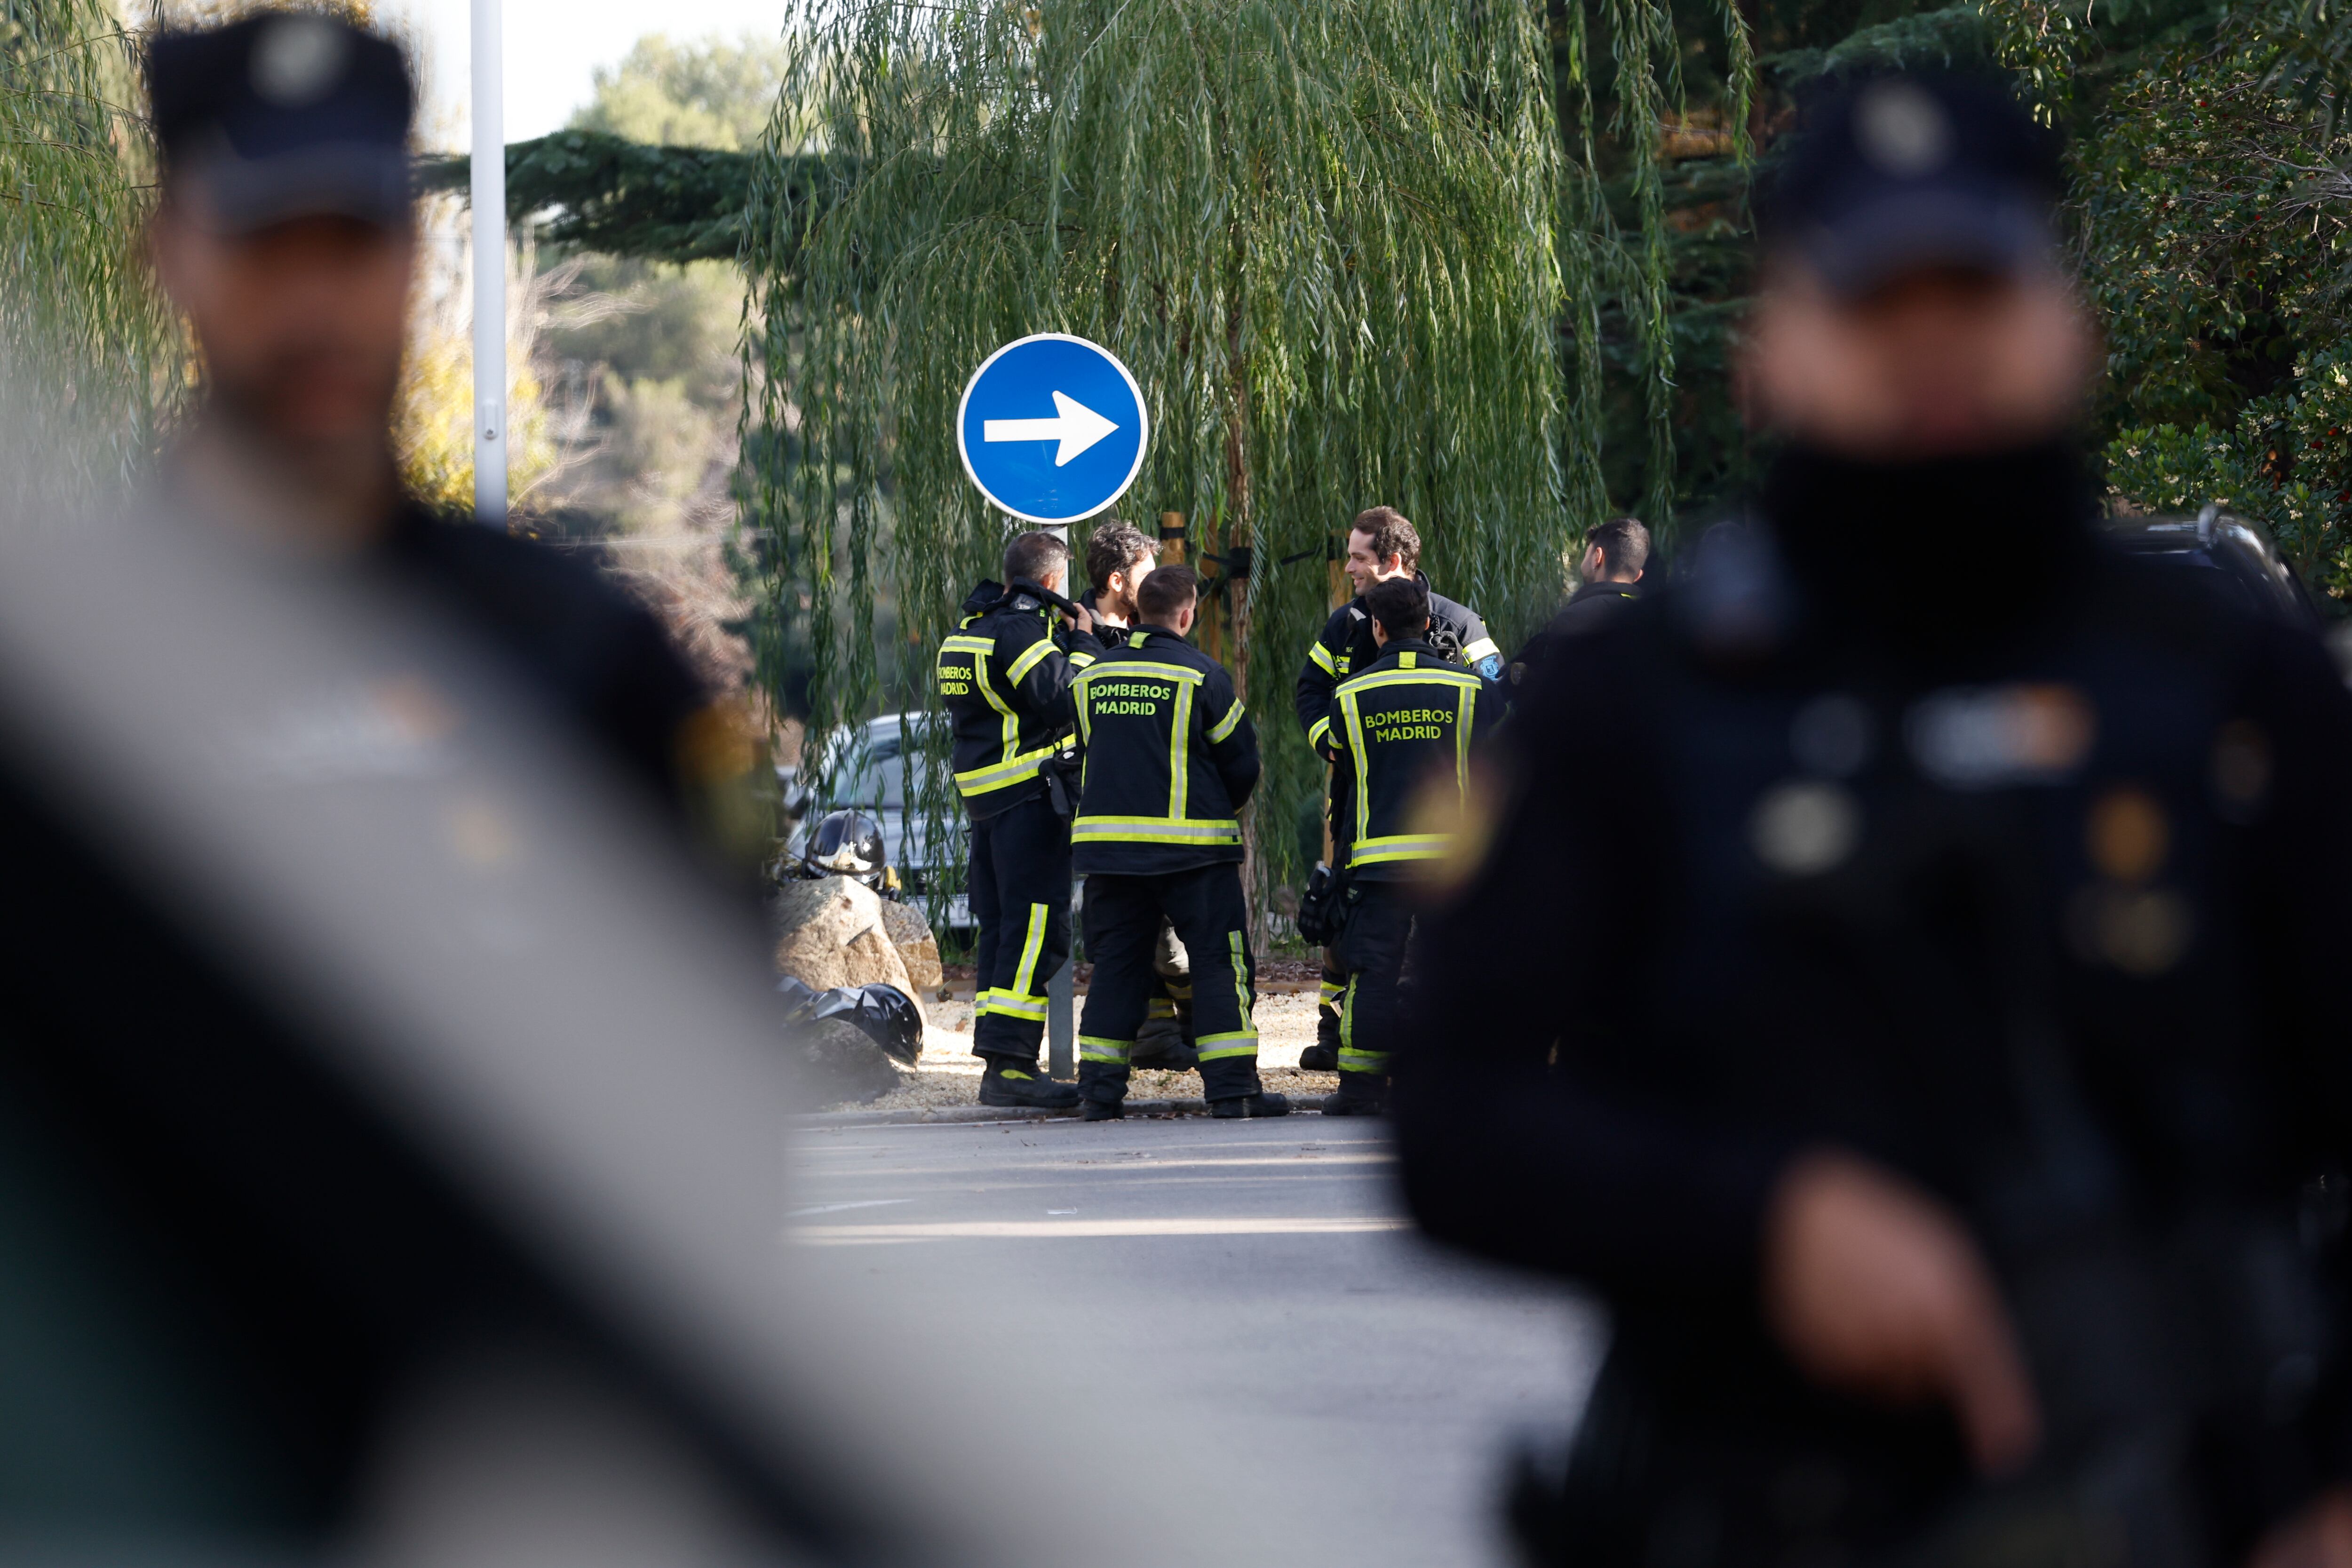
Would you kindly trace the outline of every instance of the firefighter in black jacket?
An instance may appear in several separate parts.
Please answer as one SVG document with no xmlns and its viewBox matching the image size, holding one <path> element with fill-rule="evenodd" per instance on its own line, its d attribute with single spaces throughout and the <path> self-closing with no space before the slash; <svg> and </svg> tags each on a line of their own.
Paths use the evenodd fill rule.
<svg viewBox="0 0 2352 1568">
<path fill-rule="evenodd" d="M 1413 878 L 1453 848 L 1449 825 L 1459 816 L 1468 787 L 1471 751 L 1500 717 L 1500 699 L 1484 679 L 1444 658 L 1429 642 L 1430 596 L 1414 579 L 1397 577 L 1375 583 L 1364 596 L 1381 657 L 1338 685 L 1330 706 L 1328 731 L 1355 813 L 1345 841 L 1349 913 L 1333 954 L 1348 977 L 1339 999 L 1339 1091 L 1322 1101 L 1324 1114 L 1375 1114 L 1384 1108 L 1389 1069 L 1399 1041 L 1400 986 L 1414 921 Z"/>
<path fill-rule="evenodd" d="M 1413 525 L 1392 507 L 1378 506 L 1360 513 L 1353 522 L 1345 565 L 1358 595 L 1330 616 L 1302 666 L 1294 696 L 1297 720 L 1308 742 L 1328 763 L 1338 760 L 1328 739 L 1331 698 L 1339 682 L 1380 657 L 1364 596 L 1375 582 L 1397 579 L 1413 580 L 1428 593 L 1430 610 L 1429 643 L 1436 653 L 1469 668 L 1490 686 L 1503 679 L 1502 655 L 1476 612 L 1429 590 L 1427 577 L 1417 570 L 1422 545 Z M 1340 1030 L 1339 1010 L 1348 976 L 1328 952 L 1322 981 L 1318 1044 L 1302 1054 L 1300 1066 L 1327 1071 L 1335 1067 Z M 1347 865 L 1346 836 L 1354 815 L 1347 773 L 1342 769 L 1333 775 L 1329 808 L 1335 876 Z"/>
<path fill-rule="evenodd" d="M 1071 746 L 1073 679 L 1103 653 L 1082 608 L 1066 636 L 1056 634 L 1055 604 L 1067 579 L 1068 548 L 1051 534 L 1030 531 L 1012 541 L 1003 561 L 1010 589 L 983 582 L 968 601 L 961 628 L 943 641 L 936 662 L 939 690 L 953 728 L 952 775 L 971 818 L 970 905 L 978 928 L 974 1050 L 987 1063 L 979 1095 L 982 1104 L 1067 1107 L 1076 1102 L 1076 1089 L 1043 1075 L 1037 1062 L 1047 1010 L 1047 984 L 1069 955 L 1069 896 L 1072 879 L 1068 790 L 1054 773 L 1056 760 Z"/>
<path fill-rule="evenodd" d="M 1124 647 L 1108 652 L 1076 678 L 1077 710 L 1087 750 L 1083 805 L 1072 830 L 1076 867 L 1087 879 L 1084 906 L 1094 974 L 1080 1028 L 1079 1083 L 1087 1121 L 1120 1116 L 1133 1047 L 1160 982 L 1152 962 L 1161 920 L 1169 920 L 1191 957 L 1199 1068 L 1212 1112 L 1222 1118 L 1280 1116 L 1289 1110 L 1284 1096 L 1262 1091 L 1256 1068 L 1257 1036 L 1252 1021 L 1255 968 L 1240 875 L 1244 841 L 1237 814 L 1260 775 L 1256 738 L 1226 670 L 1185 642 L 1197 602 L 1198 580 L 1188 567 L 1165 565 L 1146 578 L 1137 592 L 1141 618 Z"/>
</svg>

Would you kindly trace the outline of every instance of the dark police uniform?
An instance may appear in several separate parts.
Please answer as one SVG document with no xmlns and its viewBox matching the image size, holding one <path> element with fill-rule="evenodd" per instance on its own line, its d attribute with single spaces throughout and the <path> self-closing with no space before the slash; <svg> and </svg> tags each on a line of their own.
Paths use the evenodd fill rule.
<svg viewBox="0 0 2352 1568">
<path fill-rule="evenodd" d="M 713 722 L 708 692 L 655 617 L 588 563 L 501 531 L 434 516 L 414 504 L 404 508 L 367 561 L 373 574 L 416 593 L 503 660 L 557 717 L 654 798 L 680 815 L 692 812 L 699 788 L 716 782 L 696 740 Z"/>
<path fill-rule="evenodd" d="M 960 629 L 943 640 L 936 663 L 938 691 L 952 723 L 952 776 L 971 818 L 970 905 L 977 926 L 975 1054 L 1026 1068 L 1036 1063 L 1047 1013 L 1047 984 L 1069 954 L 1070 826 L 1053 799 L 1043 768 L 1069 745 L 1074 719 L 1071 680 L 1103 652 L 1089 633 L 1056 634 L 1054 607 L 1032 592 L 984 582 L 966 602 Z"/>
<path fill-rule="evenodd" d="M 1597 632 L 1612 622 L 1641 596 L 1643 587 L 1637 583 L 1600 581 L 1583 584 L 1545 627 L 1532 636 L 1508 668 L 1508 681 L 1515 689 L 1531 677 L 1534 672 L 1577 638 Z"/>
<path fill-rule="evenodd" d="M 1190 958 L 1193 1016 L 1204 1096 L 1213 1102 L 1257 1094 L 1257 1036 L 1253 1021 L 1255 966 L 1239 872 L 1244 846 L 1237 814 L 1258 780 L 1260 766 L 1255 733 L 1225 669 L 1179 637 L 1158 626 L 1144 626 L 1076 677 L 1077 711 L 1086 749 L 1085 788 L 1071 836 L 1076 867 L 1085 877 L 1085 931 L 1095 971 L 1080 1026 L 1080 1091 L 1091 1102 L 1114 1106 L 1125 1097 L 1131 1049 L 1161 983 L 1153 960 L 1162 917 L 1172 924 Z"/>
<path fill-rule="evenodd" d="M 1467 793 L 1470 754 L 1500 716 L 1488 682 L 1444 658 L 1425 639 L 1393 639 L 1381 657 L 1337 685 L 1326 731 L 1348 782 L 1354 815 L 1345 841 L 1351 908 L 1334 954 L 1348 977 L 1340 998 L 1338 1064 L 1342 1079 L 1383 1083 L 1401 1035 L 1401 984 L 1416 903 L 1408 883 L 1421 867 L 1451 854 L 1454 836 L 1430 818 L 1428 793 L 1438 781 L 1451 779 L 1457 810 Z"/>
<path fill-rule="evenodd" d="M 1507 799 L 1475 875 L 1422 932 L 1418 1048 L 1400 1060 L 1395 1107 L 1408 1200 L 1435 1237 L 1595 1285 L 1611 1302 L 1614 1332 L 1542 1556 L 1594 1564 L 1892 1561 L 1969 1505 L 1988 1528 L 2021 1526 L 2017 1498 L 1981 1495 L 1949 1415 L 1847 1397 L 1802 1375 L 1765 1321 L 1759 1273 L 1769 1204 L 1791 1160 L 1822 1145 L 1859 1151 L 1933 1193 L 1968 1222 L 2007 1297 L 2044 1414 L 2042 1531 L 2105 1472 L 2118 1530 L 2204 1535 L 2179 1562 L 2241 1562 L 2254 1536 L 2344 1468 L 2342 1317 L 2308 1278 L 2306 1182 L 2352 1166 L 2342 974 L 2352 942 L 2352 703 L 2317 641 L 2228 605 L 2193 573 L 2112 554 L 2095 540 L 2079 470 L 2049 452 L 1934 466 L 1902 479 L 1799 452 L 1780 462 L 1761 527 L 1709 536 L 1688 579 L 1640 601 L 1528 686 L 1495 751 Z M 2037 572 L 1992 596 L 1950 579 L 1951 531 L 1991 509 L 2032 542 Z"/>
<path fill-rule="evenodd" d="M 1339 682 L 1381 657 L 1364 600 L 1360 595 L 1333 613 L 1309 650 L 1297 681 L 1294 700 L 1297 721 L 1307 740 L 1327 762 L 1337 761 L 1328 739 L 1332 695 Z M 1465 606 L 1429 591 L 1430 626 L 1426 639 L 1440 656 L 1459 661 L 1490 684 L 1504 679 L 1502 654 L 1478 615 Z M 1339 1009 L 1348 975 L 1333 955 L 1327 952 L 1318 1007 L 1318 1044 L 1336 1047 L 1340 1034 Z M 1329 806 L 1336 874 L 1347 864 L 1346 837 L 1354 816 L 1349 779 L 1343 769 L 1332 776 Z M 1427 575 L 1415 572 L 1414 579 L 1427 592 Z"/>
</svg>

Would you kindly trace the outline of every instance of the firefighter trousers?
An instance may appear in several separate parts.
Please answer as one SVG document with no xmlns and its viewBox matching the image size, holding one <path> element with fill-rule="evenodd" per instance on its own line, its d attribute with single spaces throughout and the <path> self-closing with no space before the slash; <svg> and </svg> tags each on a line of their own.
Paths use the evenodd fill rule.
<svg viewBox="0 0 2352 1568">
<path fill-rule="evenodd" d="M 1193 1024 L 1205 1099 L 1217 1101 L 1258 1093 L 1257 1036 L 1254 1024 L 1255 971 L 1238 864 L 1223 862 L 1177 872 L 1150 875 L 1092 874 L 1087 879 L 1084 901 L 1087 945 L 1094 972 L 1079 1027 L 1079 1087 L 1085 1099 L 1113 1105 L 1126 1097 L 1131 1050 L 1156 996 L 1162 994 L 1162 977 L 1155 963 L 1162 918 L 1170 923 L 1189 957 Z"/>
<path fill-rule="evenodd" d="M 1357 900 L 1334 952 L 1345 973 L 1345 986 L 1339 1000 L 1339 1069 L 1342 1072 L 1386 1076 L 1402 1040 L 1402 987 L 1414 920 L 1414 901 L 1406 883 L 1385 881 L 1360 882 Z"/>
<path fill-rule="evenodd" d="M 973 1053 L 1023 1067 L 1035 1067 L 1047 1016 L 1047 984 L 1070 955 L 1071 848 L 1069 826 L 1043 794 L 971 824 L 969 896 L 977 928 Z"/>
</svg>

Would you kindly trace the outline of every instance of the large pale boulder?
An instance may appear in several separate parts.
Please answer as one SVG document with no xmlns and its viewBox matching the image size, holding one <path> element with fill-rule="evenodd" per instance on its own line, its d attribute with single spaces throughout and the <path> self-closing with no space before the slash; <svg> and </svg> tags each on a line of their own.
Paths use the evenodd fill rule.
<svg viewBox="0 0 2352 1568">
<path fill-rule="evenodd" d="M 877 900 L 885 928 L 898 950 L 916 989 L 915 994 L 919 998 L 944 983 L 944 973 L 936 939 L 920 905 Z"/>
<path fill-rule="evenodd" d="M 816 990 L 878 983 L 892 984 L 913 997 L 917 989 L 881 912 L 887 907 L 872 890 L 845 877 L 784 882 L 774 907 L 781 937 L 775 960 L 778 972 L 793 976 Z"/>
</svg>

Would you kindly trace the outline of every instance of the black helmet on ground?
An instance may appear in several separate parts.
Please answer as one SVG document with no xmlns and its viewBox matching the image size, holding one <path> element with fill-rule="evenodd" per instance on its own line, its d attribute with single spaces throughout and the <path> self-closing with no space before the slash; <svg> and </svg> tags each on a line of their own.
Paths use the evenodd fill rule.
<svg viewBox="0 0 2352 1568">
<path fill-rule="evenodd" d="M 802 856 L 803 874 L 813 879 L 838 875 L 856 880 L 878 892 L 887 884 L 887 853 L 880 827 L 872 818 L 858 810 L 835 810 L 823 818 L 810 830 Z"/>
</svg>

